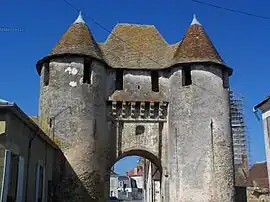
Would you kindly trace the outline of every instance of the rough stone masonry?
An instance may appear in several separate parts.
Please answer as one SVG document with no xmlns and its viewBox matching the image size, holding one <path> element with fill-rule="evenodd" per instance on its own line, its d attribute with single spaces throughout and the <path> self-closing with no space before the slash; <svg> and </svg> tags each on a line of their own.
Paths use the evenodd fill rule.
<svg viewBox="0 0 270 202">
<path fill-rule="evenodd" d="M 229 77 L 232 73 L 232 69 L 225 64 L 195 16 L 183 39 L 175 44 L 168 44 L 153 25 L 117 24 L 104 43 L 97 43 L 88 27 L 80 14 L 76 21 L 72 24 L 53 49 L 50 54 L 37 62 L 37 69 L 40 76 L 40 101 L 39 112 L 40 120 L 51 120 L 51 138 L 56 139 L 59 145 L 68 161 L 65 166 L 64 175 L 58 187 L 57 196 L 59 201 L 67 202 L 88 201 L 103 202 L 107 201 L 109 193 L 109 175 L 111 167 L 117 160 L 130 155 L 140 155 L 152 161 L 161 170 L 161 195 L 164 202 L 234 202 L 234 181 L 232 140 L 229 115 Z"/>
</svg>

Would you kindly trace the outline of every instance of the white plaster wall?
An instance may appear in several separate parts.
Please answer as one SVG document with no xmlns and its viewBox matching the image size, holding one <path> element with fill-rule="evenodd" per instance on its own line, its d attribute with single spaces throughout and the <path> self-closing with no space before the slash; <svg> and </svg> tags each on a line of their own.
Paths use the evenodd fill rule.
<svg viewBox="0 0 270 202">
<path fill-rule="evenodd" d="M 269 132 L 270 126 L 270 110 L 266 111 L 262 114 L 263 121 L 264 133 L 265 147 L 265 151 L 266 155 L 267 163 L 268 176 L 269 176 L 270 176 L 270 138 L 269 140 L 270 134 L 270 130 Z M 270 184 L 270 178 L 268 177 L 269 182 L 269 186 Z M 267 120 L 268 118 L 268 122 Z"/>
</svg>

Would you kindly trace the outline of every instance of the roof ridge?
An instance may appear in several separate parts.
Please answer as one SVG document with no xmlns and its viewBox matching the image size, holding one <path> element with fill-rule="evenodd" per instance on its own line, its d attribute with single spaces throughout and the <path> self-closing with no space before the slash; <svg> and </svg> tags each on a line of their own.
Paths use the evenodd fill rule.
<svg viewBox="0 0 270 202">
<path fill-rule="evenodd" d="M 118 36 L 114 34 L 116 29 L 121 26 L 133 26 L 143 28 L 154 28 L 155 30 L 163 41 L 164 42 L 168 45 L 170 45 L 161 34 L 155 25 L 142 24 L 130 23 L 117 23 L 112 30 L 106 39 L 103 43 L 101 42 L 102 44 L 106 44 L 108 40 L 111 36 L 114 36 L 121 39 L 122 41 L 121 37 Z M 126 40 L 125 42 L 127 42 Z"/>
<path fill-rule="evenodd" d="M 134 26 L 149 27 L 155 27 L 155 25 L 151 24 L 147 24 L 133 23 L 125 23 L 121 22 L 123 23 L 118 23 L 114 26 L 116 27 L 117 26 Z"/>
<path fill-rule="evenodd" d="M 268 162 L 265 160 L 263 161 L 257 161 L 252 165 L 258 164 L 262 164 Z"/>
</svg>

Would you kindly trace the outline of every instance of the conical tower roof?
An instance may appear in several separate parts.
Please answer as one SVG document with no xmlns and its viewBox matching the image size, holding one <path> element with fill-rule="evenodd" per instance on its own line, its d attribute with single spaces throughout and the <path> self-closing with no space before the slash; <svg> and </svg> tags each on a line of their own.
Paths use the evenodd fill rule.
<svg viewBox="0 0 270 202">
<path fill-rule="evenodd" d="M 81 12 L 80 12 L 79 16 L 64 34 L 56 45 L 53 49 L 49 55 L 72 54 L 78 54 L 90 56 L 98 59 L 102 59 L 102 56 L 101 51 L 98 45 L 93 37 L 91 32 L 82 17 Z"/>
<path fill-rule="evenodd" d="M 64 55 L 79 55 L 92 57 L 103 61 L 102 53 L 97 43 L 93 37 L 91 32 L 87 25 L 83 19 L 81 12 L 80 12 L 77 18 L 60 39 L 56 45 L 52 50 L 50 54 L 37 62 L 37 69 L 39 74 L 40 74 L 42 63 L 50 58 L 59 56 Z"/>
<path fill-rule="evenodd" d="M 195 15 L 194 16 L 192 22 L 186 33 L 185 37 L 184 38 L 179 45 L 174 54 L 173 61 L 174 64 L 180 63 L 201 62 L 212 62 L 221 64 L 225 65 L 222 59 L 215 48 L 205 31 L 202 25 L 200 24 Z"/>
</svg>

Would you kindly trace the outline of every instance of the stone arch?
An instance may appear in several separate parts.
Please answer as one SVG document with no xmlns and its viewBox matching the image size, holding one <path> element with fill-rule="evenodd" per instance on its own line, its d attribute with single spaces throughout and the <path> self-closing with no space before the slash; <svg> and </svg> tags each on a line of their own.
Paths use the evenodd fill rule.
<svg viewBox="0 0 270 202">
<path fill-rule="evenodd" d="M 126 157 L 131 156 L 138 156 L 143 157 L 147 159 L 157 167 L 161 174 L 163 170 L 162 163 L 161 159 L 156 155 L 148 151 L 146 150 L 148 149 L 139 149 L 135 148 L 137 149 L 130 149 L 125 151 L 120 155 L 111 163 L 110 168 L 116 163 L 120 160 Z"/>
</svg>

